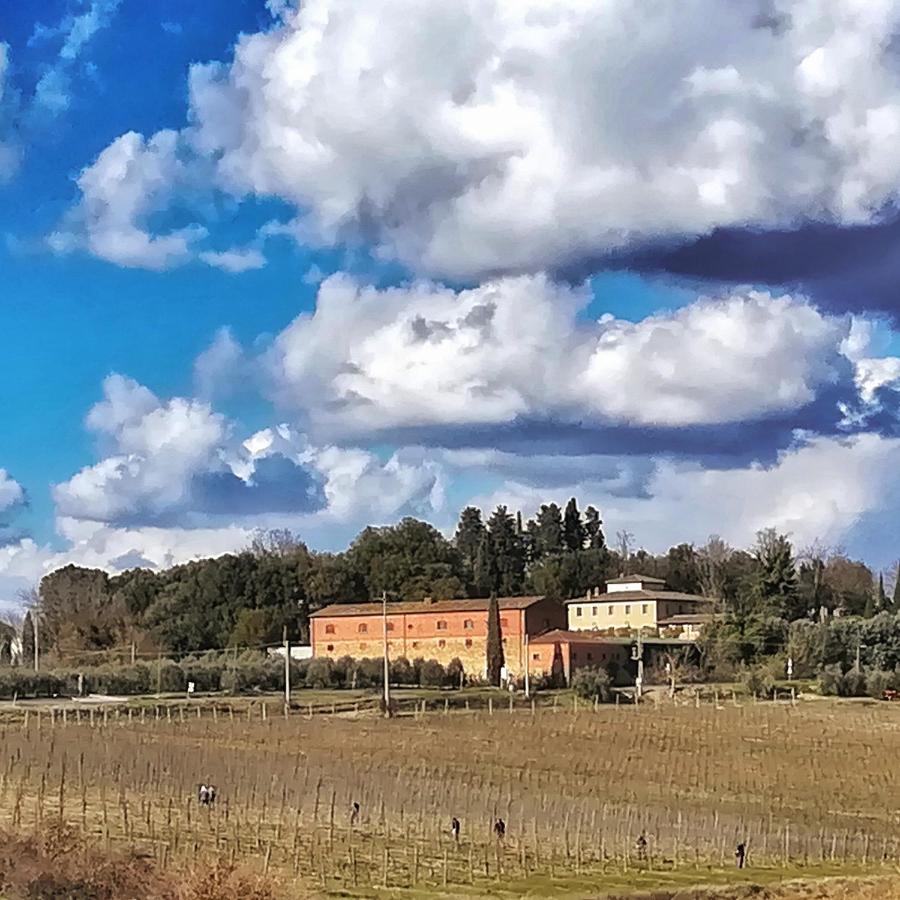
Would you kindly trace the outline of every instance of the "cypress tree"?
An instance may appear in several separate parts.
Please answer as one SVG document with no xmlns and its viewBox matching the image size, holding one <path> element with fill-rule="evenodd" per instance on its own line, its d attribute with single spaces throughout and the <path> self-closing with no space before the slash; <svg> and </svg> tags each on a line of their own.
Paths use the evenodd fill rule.
<svg viewBox="0 0 900 900">
<path fill-rule="evenodd" d="M 501 673 L 504 663 L 504 659 L 500 623 L 499 606 L 496 594 L 492 592 L 488 609 L 488 629 L 486 651 L 486 673 L 489 684 L 496 686 L 500 686 Z"/>
<path fill-rule="evenodd" d="M 577 505 L 576 500 L 573 496 L 569 501 L 565 509 L 563 527 L 564 542 L 567 550 L 574 552 L 581 551 L 585 546 L 586 534 Z"/>
<path fill-rule="evenodd" d="M 31 610 L 28 610 L 25 615 L 22 626 L 22 654 L 21 665 L 26 668 L 34 665 L 34 629 Z"/>
<path fill-rule="evenodd" d="M 900 613 L 900 563 L 898 563 L 898 568 L 895 580 L 892 596 L 892 612 L 896 613 Z"/>
<path fill-rule="evenodd" d="M 599 511 L 594 506 L 588 506 L 585 512 L 585 531 L 589 549 L 599 549 L 605 547 L 605 537 L 602 528 L 602 522 Z"/>
<path fill-rule="evenodd" d="M 868 593 L 863 613 L 863 618 L 869 619 L 873 617 L 875 613 L 876 600 L 874 590 Z"/>
<path fill-rule="evenodd" d="M 888 604 L 884 586 L 883 572 L 879 574 L 878 595 L 877 612 L 882 612 L 888 610 Z"/>
</svg>

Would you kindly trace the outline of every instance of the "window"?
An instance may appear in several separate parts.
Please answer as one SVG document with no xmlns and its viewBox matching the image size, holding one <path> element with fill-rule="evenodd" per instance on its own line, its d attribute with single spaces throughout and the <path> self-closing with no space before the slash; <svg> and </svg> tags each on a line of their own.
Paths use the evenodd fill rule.
<svg viewBox="0 0 900 900">
<path fill-rule="evenodd" d="M 582 607 L 580 606 L 576 606 L 576 617 L 581 617 L 582 615 Z"/>
<path fill-rule="evenodd" d="M 367 624 L 365 623 L 360 623 L 358 626 L 358 633 L 367 633 Z"/>
<path fill-rule="evenodd" d="M 607 657 L 607 655 L 605 651 L 601 653 L 601 659 L 605 660 Z"/>
<path fill-rule="evenodd" d="M 624 611 L 626 615 L 630 614 L 631 608 L 629 604 L 626 604 L 624 610 Z"/>
<path fill-rule="evenodd" d="M 587 658 L 589 661 L 593 659 L 592 653 L 591 652 L 587 652 Z"/>
<path fill-rule="evenodd" d="M 329 651 L 333 651 L 334 649 L 334 645 L 332 644 L 328 644 L 326 648 L 328 652 Z"/>
<path fill-rule="evenodd" d="M 470 649 L 473 645 L 473 643 L 472 639 L 468 638 L 465 641 L 465 646 Z"/>
<path fill-rule="evenodd" d="M 418 647 L 418 643 L 417 641 L 413 641 L 412 644 L 412 648 L 414 648 L 414 649 Z"/>
<path fill-rule="evenodd" d="M 648 611 L 648 605 L 646 604 L 642 604 L 641 610 L 642 614 L 646 615 Z"/>
<path fill-rule="evenodd" d="M 577 653 L 574 651 L 572 651 L 571 654 L 571 660 L 574 662 L 577 658 Z"/>
<path fill-rule="evenodd" d="M 390 631 L 394 631 L 395 625 L 394 627 L 394 623 L 390 621 L 386 623 L 386 630 L 390 632 Z"/>
<path fill-rule="evenodd" d="M 438 641 L 438 647 L 443 649 L 446 645 L 446 641 L 442 639 Z"/>
<path fill-rule="evenodd" d="M 361 651 L 365 651 L 367 644 L 365 643 L 360 643 L 359 646 L 359 650 Z"/>
<path fill-rule="evenodd" d="M 597 613 L 597 607 L 593 605 L 591 615 L 595 617 L 596 617 Z"/>
<path fill-rule="evenodd" d="M 474 622 L 470 619 L 466 619 L 463 624 L 464 630 L 470 630 L 474 629 Z"/>
<path fill-rule="evenodd" d="M 412 625 L 414 624 L 410 623 L 408 625 L 408 630 L 412 630 L 414 626 Z"/>
<path fill-rule="evenodd" d="M 436 624 L 437 630 L 447 630 L 448 626 L 447 621 L 443 620 L 438 620 Z"/>
<path fill-rule="evenodd" d="M 608 615 L 613 615 L 614 609 L 613 605 L 610 605 L 608 608 Z"/>
<path fill-rule="evenodd" d="M 325 627 L 325 633 L 328 634 L 334 634 L 335 632 L 335 626 L 332 624 L 327 624 Z"/>
<path fill-rule="evenodd" d="M 540 653 L 533 653 L 532 656 L 532 660 L 535 661 L 539 661 L 540 659 Z"/>
</svg>

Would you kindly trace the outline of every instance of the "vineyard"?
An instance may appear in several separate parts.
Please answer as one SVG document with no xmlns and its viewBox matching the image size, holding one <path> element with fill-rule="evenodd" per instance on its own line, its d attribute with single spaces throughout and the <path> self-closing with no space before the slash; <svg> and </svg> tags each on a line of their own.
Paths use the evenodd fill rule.
<svg viewBox="0 0 900 900">
<path fill-rule="evenodd" d="M 559 880 L 576 877 L 597 884 L 645 883 L 680 872 L 727 872 L 737 842 L 745 842 L 752 870 L 855 871 L 894 866 L 900 852 L 896 760 L 900 759 L 900 711 L 890 705 L 721 703 L 699 705 L 581 706 L 435 711 L 384 720 L 367 711 L 284 713 L 258 704 L 237 711 L 226 706 L 97 712 L 32 711 L 0 723 L 0 825 L 20 832 L 63 820 L 92 836 L 100 847 L 133 850 L 163 864 L 216 859 L 246 863 L 273 877 L 300 896 L 336 892 L 364 896 L 396 889 L 478 891 L 503 885 L 541 886 L 548 897 Z M 219 796 L 210 809 L 197 804 L 197 785 L 214 782 Z M 497 817 L 507 824 L 502 841 L 492 830 Z M 458 840 L 449 831 L 453 816 L 462 823 Z"/>
</svg>

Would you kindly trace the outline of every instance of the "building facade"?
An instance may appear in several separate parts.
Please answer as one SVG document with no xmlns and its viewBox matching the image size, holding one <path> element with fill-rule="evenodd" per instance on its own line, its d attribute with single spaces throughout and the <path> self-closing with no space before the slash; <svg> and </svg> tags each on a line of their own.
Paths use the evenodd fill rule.
<svg viewBox="0 0 900 900">
<path fill-rule="evenodd" d="M 587 667 L 606 669 L 614 680 L 629 682 L 632 678 L 632 653 L 633 641 L 629 638 L 619 638 L 594 634 L 590 632 L 557 629 L 530 639 L 528 648 L 529 675 L 533 677 L 541 675 L 551 677 L 559 684 L 569 684 L 572 675 L 577 669 Z"/>
<path fill-rule="evenodd" d="M 567 602 L 568 629 L 574 631 L 634 631 L 645 629 L 657 631 L 690 620 L 692 637 L 696 636 L 702 624 L 710 618 L 714 608 L 714 601 L 697 595 L 667 590 L 663 579 L 640 575 L 630 575 L 607 581 L 604 594 L 596 590 L 582 598 L 576 598 Z"/>
<path fill-rule="evenodd" d="M 434 659 L 446 666 L 454 657 L 459 659 L 468 674 L 483 678 L 486 672 L 488 616 L 489 602 L 486 598 L 438 601 L 394 602 L 387 604 L 386 629 L 389 656 L 393 659 Z M 383 656 L 385 629 L 382 603 L 364 603 L 360 604 L 333 604 L 310 615 L 312 656 L 336 659 L 343 657 L 370 658 Z M 545 632 L 566 626 L 566 610 L 561 604 L 543 597 L 498 598 L 505 663 L 508 674 L 517 677 L 524 675 L 526 656 L 526 634 L 530 640 Z"/>
</svg>

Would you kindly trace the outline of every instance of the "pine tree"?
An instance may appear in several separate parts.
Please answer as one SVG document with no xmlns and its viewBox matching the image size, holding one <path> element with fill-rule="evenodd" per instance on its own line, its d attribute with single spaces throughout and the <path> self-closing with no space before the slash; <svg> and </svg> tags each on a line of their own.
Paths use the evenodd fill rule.
<svg viewBox="0 0 900 900">
<path fill-rule="evenodd" d="M 34 663 L 34 628 L 31 610 L 28 610 L 24 617 L 22 627 L 22 654 L 21 665 L 25 667 L 32 667 Z"/>
<path fill-rule="evenodd" d="M 478 580 L 476 573 L 479 552 L 485 533 L 485 528 L 480 510 L 471 506 L 465 508 L 461 513 L 454 540 L 455 545 L 460 557 L 468 591 L 478 596 Z"/>
<path fill-rule="evenodd" d="M 473 574 L 473 581 L 476 595 L 482 597 L 495 591 L 497 578 L 490 533 L 486 529 L 481 536 L 476 555 Z"/>
<path fill-rule="evenodd" d="M 556 503 L 542 504 L 535 520 L 529 523 L 529 531 L 532 536 L 533 548 L 533 555 L 535 559 L 554 555 L 562 552 L 564 546 L 563 539 L 563 528 L 562 511 Z"/>
<path fill-rule="evenodd" d="M 507 596 L 517 595 L 523 590 L 525 577 L 525 557 L 523 543 L 515 528 L 515 519 L 502 504 L 492 514 L 488 523 L 494 580 L 493 589 Z"/>
<path fill-rule="evenodd" d="M 791 544 L 786 536 L 778 534 L 774 529 L 767 529 L 758 533 L 755 555 L 758 565 L 756 584 L 756 592 L 759 605 L 759 612 L 764 616 L 781 618 L 790 621 L 803 616 L 802 603 L 797 586 L 797 579 Z"/>
<path fill-rule="evenodd" d="M 565 547 L 569 552 L 578 552 L 585 548 L 586 534 L 577 505 L 576 500 L 573 496 L 568 502 L 565 509 L 563 527 Z"/>
<path fill-rule="evenodd" d="M 496 594 L 492 592 L 488 609 L 488 627 L 486 651 L 486 674 L 488 683 L 494 686 L 500 686 L 502 668 L 504 664 L 504 659 L 498 600 Z"/>
</svg>

